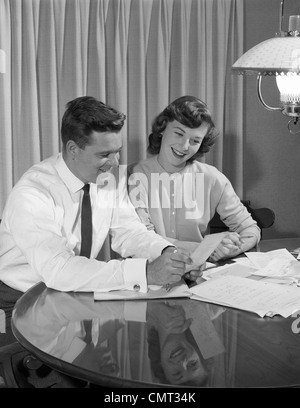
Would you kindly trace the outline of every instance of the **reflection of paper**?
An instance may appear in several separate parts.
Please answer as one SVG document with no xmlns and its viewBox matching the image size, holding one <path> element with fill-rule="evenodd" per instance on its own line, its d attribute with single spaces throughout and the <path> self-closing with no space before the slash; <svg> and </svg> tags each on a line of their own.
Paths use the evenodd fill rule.
<svg viewBox="0 0 300 408">
<path fill-rule="evenodd" d="M 186 297 L 190 297 L 191 294 L 187 285 L 186 284 L 182 284 L 173 287 L 170 291 L 166 291 L 166 289 L 161 286 L 153 285 L 149 285 L 147 293 L 131 291 L 127 290 L 119 290 L 108 292 L 94 292 L 94 300 L 127 300 L 150 299 L 167 298 Z"/>
<path fill-rule="evenodd" d="M 219 233 L 206 235 L 199 245 L 191 255 L 191 257 L 195 265 L 199 266 L 203 264 L 209 257 L 212 253 L 215 250 L 227 233 L 225 232 L 223 233 Z"/>
<path fill-rule="evenodd" d="M 208 313 L 208 310 L 213 307 L 216 308 L 216 306 L 208 305 L 198 302 L 187 302 L 183 305 L 186 312 L 186 318 L 192 318 L 192 322 L 190 328 L 199 348 L 204 359 L 207 359 L 225 352 L 225 348 Z M 220 315 L 226 310 L 220 306 L 217 310 Z"/>
<path fill-rule="evenodd" d="M 279 314 L 286 318 L 293 313 L 300 309 L 300 289 L 297 287 L 287 286 L 264 282 L 241 277 L 229 276 L 213 279 L 193 287 L 189 289 L 193 294 L 192 299 L 204 301 L 232 307 L 243 310 L 252 311 L 262 317 L 266 315 L 271 316 Z"/>
</svg>

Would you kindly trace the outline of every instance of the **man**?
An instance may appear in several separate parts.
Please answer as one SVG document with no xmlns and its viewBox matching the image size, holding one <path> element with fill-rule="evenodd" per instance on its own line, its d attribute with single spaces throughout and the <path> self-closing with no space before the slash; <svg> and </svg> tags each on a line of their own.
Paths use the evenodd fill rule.
<svg viewBox="0 0 300 408">
<path fill-rule="evenodd" d="M 43 281 L 48 287 L 63 291 L 92 291 L 124 288 L 143 291 L 147 291 L 147 284 L 165 284 L 179 281 L 185 270 L 185 265 L 191 262 L 187 255 L 174 250 L 170 243 L 152 231 L 148 231 L 140 221 L 127 197 L 126 186 L 117 176 L 117 170 L 122 143 L 121 131 L 126 116 L 92 97 L 84 96 L 69 102 L 62 120 L 61 133 L 63 148 L 61 153 L 45 160 L 29 169 L 14 187 L 8 199 L 4 210 L 0 227 L 0 308 L 14 303 L 22 293 L 38 282 Z M 92 245 L 87 255 L 80 254 L 87 242 L 81 236 L 81 217 L 82 201 L 85 194 L 89 195 L 92 209 Z M 96 259 L 108 234 L 110 234 L 112 249 L 126 259 L 104 262 Z M 89 186 L 87 193 L 82 190 L 84 186 Z M 1 298 L 5 304 L 1 306 Z"/>
</svg>

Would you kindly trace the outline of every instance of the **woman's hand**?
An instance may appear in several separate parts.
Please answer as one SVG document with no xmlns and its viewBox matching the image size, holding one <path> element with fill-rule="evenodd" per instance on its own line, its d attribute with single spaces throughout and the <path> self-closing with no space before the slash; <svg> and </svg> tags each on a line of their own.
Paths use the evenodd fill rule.
<svg viewBox="0 0 300 408">
<path fill-rule="evenodd" d="M 195 281 L 200 277 L 202 276 L 203 272 L 206 268 L 206 262 L 198 267 L 196 265 L 192 265 L 189 267 L 187 269 L 183 276 L 184 279 L 187 279 L 191 281 Z"/>
<path fill-rule="evenodd" d="M 241 248 L 242 244 L 241 238 L 239 234 L 234 232 L 228 232 L 221 242 L 211 255 L 210 258 L 211 261 L 218 261 L 222 259 L 231 258 L 238 255 L 238 254 L 242 252 Z"/>
<path fill-rule="evenodd" d="M 211 254 L 210 259 L 213 262 L 218 261 L 222 259 L 232 258 L 244 252 L 253 248 L 257 243 L 257 236 L 249 234 L 245 231 L 244 233 L 239 234 L 235 232 L 228 232 L 214 252 Z"/>
</svg>

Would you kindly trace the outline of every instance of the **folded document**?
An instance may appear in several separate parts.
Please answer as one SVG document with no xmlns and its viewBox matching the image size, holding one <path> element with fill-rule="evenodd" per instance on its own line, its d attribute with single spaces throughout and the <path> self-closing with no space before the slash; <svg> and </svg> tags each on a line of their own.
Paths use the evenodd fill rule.
<svg viewBox="0 0 300 408">
<path fill-rule="evenodd" d="M 179 285 L 173 285 L 171 289 L 168 292 L 165 287 L 156 285 L 148 285 L 148 289 L 147 293 L 139 292 L 128 290 L 114 290 L 107 292 L 94 292 L 94 300 L 128 300 L 151 299 L 171 298 L 186 297 L 190 298 L 191 294 L 188 286 L 184 282 Z"/>
<path fill-rule="evenodd" d="M 221 232 L 223 233 L 218 233 L 206 235 L 191 255 L 194 264 L 199 266 L 203 264 L 210 256 L 218 246 L 222 240 L 227 234 L 226 232 Z"/>
</svg>

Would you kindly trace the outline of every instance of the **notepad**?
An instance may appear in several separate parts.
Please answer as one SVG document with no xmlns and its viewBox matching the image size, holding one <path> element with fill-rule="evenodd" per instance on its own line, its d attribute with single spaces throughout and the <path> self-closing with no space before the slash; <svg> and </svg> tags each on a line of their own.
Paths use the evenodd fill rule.
<svg viewBox="0 0 300 408">
<path fill-rule="evenodd" d="M 147 293 L 138 292 L 134 291 L 126 290 L 118 290 L 106 292 L 94 292 L 94 300 L 137 300 L 170 298 L 177 298 L 184 297 L 189 298 L 191 295 L 189 288 L 185 283 L 179 285 L 174 287 L 168 291 L 163 287 L 158 285 L 148 285 L 148 289 Z"/>
</svg>

